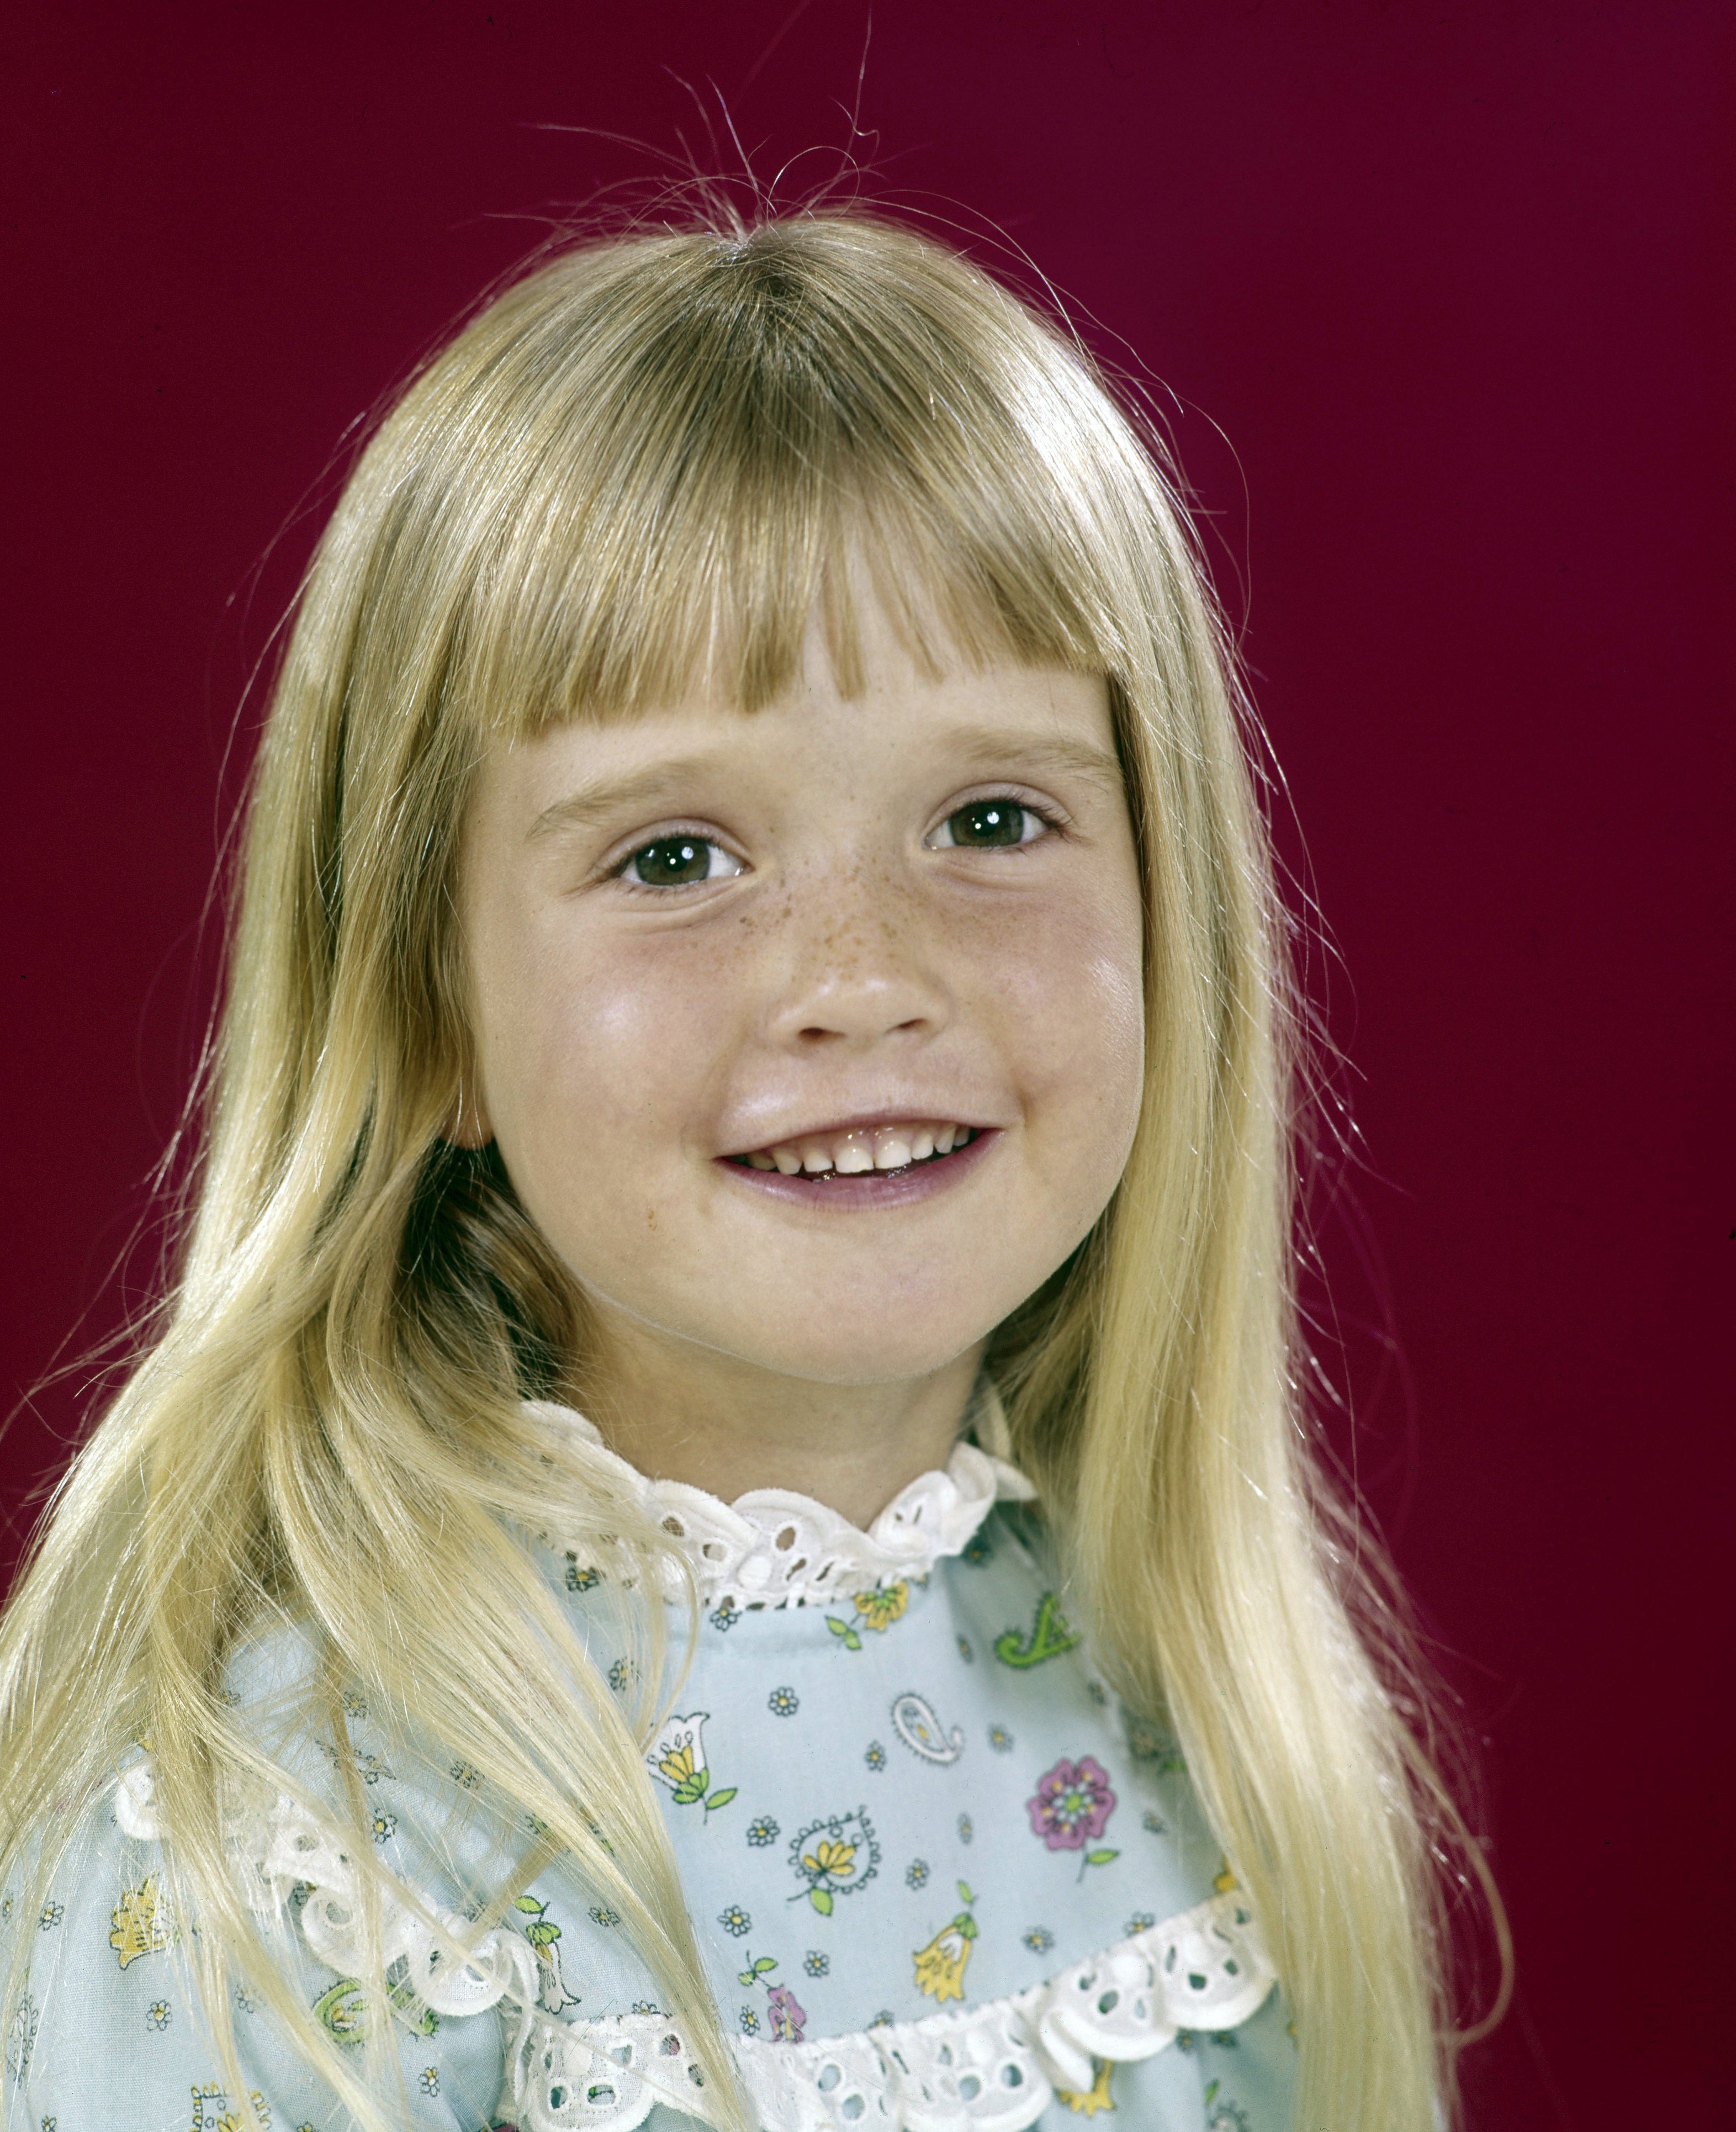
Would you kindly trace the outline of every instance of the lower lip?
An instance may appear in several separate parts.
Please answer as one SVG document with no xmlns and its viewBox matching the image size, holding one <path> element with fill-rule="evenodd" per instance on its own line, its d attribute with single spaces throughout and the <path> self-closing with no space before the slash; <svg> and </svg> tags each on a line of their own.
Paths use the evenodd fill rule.
<svg viewBox="0 0 1736 2132">
<path fill-rule="evenodd" d="M 834 1171 L 812 1174 L 763 1171 L 727 1158 L 717 1165 L 745 1188 L 794 1206 L 827 1212 L 852 1212 L 906 1206 L 942 1193 L 974 1174 L 1001 1136 L 998 1128 L 978 1128 L 967 1145 L 947 1155 L 895 1169 L 842 1175 Z"/>
</svg>

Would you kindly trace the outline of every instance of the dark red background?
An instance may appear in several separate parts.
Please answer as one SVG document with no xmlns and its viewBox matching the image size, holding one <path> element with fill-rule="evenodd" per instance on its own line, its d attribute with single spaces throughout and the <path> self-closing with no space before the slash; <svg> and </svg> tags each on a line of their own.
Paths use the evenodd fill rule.
<svg viewBox="0 0 1736 2132">
<path fill-rule="evenodd" d="M 1338 960 L 1314 959 L 1366 1148 L 1351 1214 L 1328 1208 L 1321 1235 L 1344 1332 L 1326 1357 L 1358 1405 L 1353 1453 L 1484 1750 L 1494 1853 L 1519 1943 L 1518 2010 L 1470 2071 L 1476 2132 L 1715 2122 L 1729 2077 L 1730 1301 L 1736 1225 L 1727 1112 L 1731 1060 L 1732 16 L 1723 4 L 1083 4 L 878 0 L 860 107 L 875 193 L 1000 226 L 1059 284 L 1102 350 L 1159 378 L 1281 760 Z M 113 1327 L 151 1270 L 148 1247 L 115 1277 L 195 1057 L 214 964 L 200 916 L 253 728 L 232 718 L 307 552 L 338 439 L 472 295 L 571 205 L 704 135 L 715 83 L 764 177 L 801 148 L 845 143 L 864 39 L 865 2 L 223 7 L 12 8 L 3 39 L 8 510 L 4 569 L 7 1227 L 0 1398 Z M 89 1374 L 41 1391 L 0 1449 L 13 1526 L 76 1422 Z"/>
</svg>

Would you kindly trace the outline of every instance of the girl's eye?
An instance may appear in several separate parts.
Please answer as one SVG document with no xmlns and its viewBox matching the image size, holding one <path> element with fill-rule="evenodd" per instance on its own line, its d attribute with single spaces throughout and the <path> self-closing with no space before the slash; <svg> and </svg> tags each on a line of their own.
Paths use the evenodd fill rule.
<svg viewBox="0 0 1736 2132">
<path fill-rule="evenodd" d="M 942 848 L 985 848 L 1015 846 L 1036 840 L 1048 826 L 1033 809 L 1007 799 L 988 799 L 972 802 L 948 816 L 933 841 Z"/>
<path fill-rule="evenodd" d="M 696 836 L 676 835 L 659 839 L 640 848 L 629 859 L 622 871 L 633 882 L 655 887 L 675 886 L 717 878 L 731 877 L 742 872 L 741 862 L 713 841 Z"/>
</svg>

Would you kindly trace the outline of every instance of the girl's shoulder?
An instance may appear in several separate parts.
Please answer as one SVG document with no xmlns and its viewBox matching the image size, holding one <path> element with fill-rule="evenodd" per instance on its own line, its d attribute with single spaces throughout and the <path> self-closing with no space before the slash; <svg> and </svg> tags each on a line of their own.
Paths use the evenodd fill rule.
<svg viewBox="0 0 1736 2132">
<path fill-rule="evenodd" d="M 149 1762 L 140 1759 L 79 1817 L 69 1836 L 46 1854 L 42 1870 L 0 1893 L 0 1915 L 9 1934 L 5 2122 L 37 2132 L 105 2132 L 119 2124 L 154 2132 L 296 2132 L 333 2120 L 335 2092 L 292 2043 L 278 1995 L 282 1994 L 342 2058 L 361 2039 L 376 2011 L 355 1962 L 332 1934 L 322 1951 L 308 1928 L 323 1904 L 343 1900 L 342 1851 L 326 1827 L 309 1845 L 310 1822 L 278 1822 L 272 1836 L 304 1846 L 305 1865 L 289 1868 L 264 1845 L 242 1838 L 237 1868 L 253 1900 L 273 1979 L 201 1961 L 206 1933 L 197 1912 L 179 1895 L 177 1875 L 156 1823 Z M 503 2077 L 499 2025 L 423 2016 L 414 2025 L 388 2022 L 382 2031 L 406 2126 L 472 2131 L 492 2122 Z M 227 2026 L 233 2051 L 218 2040 Z M 263 1876 L 279 1867 L 276 1888 Z"/>
<path fill-rule="evenodd" d="M 396 2123 L 472 2132 L 494 2122 L 505 2077 L 504 2030 L 495 2012 L 549 2000 L 545 1976 L 559 1977 L 570 2005 L 635 1967 L 635 1958 L 576 1885 L 509 1902 L 494 1929 L 479 1933 L 480 1914 L 509 1880 L 530 1834 L 488 1801 L 476 1771 L 403 1734 L 357 1690 L 336 1684 L 319 1637 L 289 1623 L 248 1640 L 232 1659 L 222 1697 L 276 1777 L 230 1799 L 223 1828 L 233 1871 L 273 1976 L 343 2063 L 372 2031 L 386 2043 L 400 2094 Z M 213 2009 L 204 1988 L 202 1919 L 181 1893 L 147 1745 L 139 1745 L 107 1784 L 0 1893 L 0 1932 L 12 1963 L 7 2023 L 5 2123 L 62 2132 L 105 2132 L 118 2123 L 168 2132 L 290 2132 L 333 2119 L 335 2092 L 295 2048 L 270 1991 L 238 1968 L 219 1974 L 222 2003 Z M 232 2027 L 234 2058 L 227 2061 L 214 2031 Z M 367 1980 L 385 1974 L 385 2004 Z M 472 1950 L 468 1964 L 453 1960 L 453 1944 Z"/>
</svg>

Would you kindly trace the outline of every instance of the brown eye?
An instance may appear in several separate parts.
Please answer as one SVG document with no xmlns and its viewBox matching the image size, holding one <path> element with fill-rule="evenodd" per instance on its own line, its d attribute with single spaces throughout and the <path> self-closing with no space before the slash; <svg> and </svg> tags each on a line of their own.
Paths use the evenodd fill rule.
<svg viewBox="0 0 1736 2132">
<path fill-rule="evenodd" d="M 714 847 L 703 838 L 674 837 L 659 840 L 640 849 L 629 862 L 629 872 L 639 882 L 655 886 L 684 885 L 708 879 L 712 872 Z"/>
<path fill-rule="evenodd" d="M 947 824 L 951 844 L 961 848 L 980 848 L 1017 845 L 1025 840 L 1028 810 L 1016 802 L 1003 800 L 976 801 L 949 816 Z"/>
</svg>

